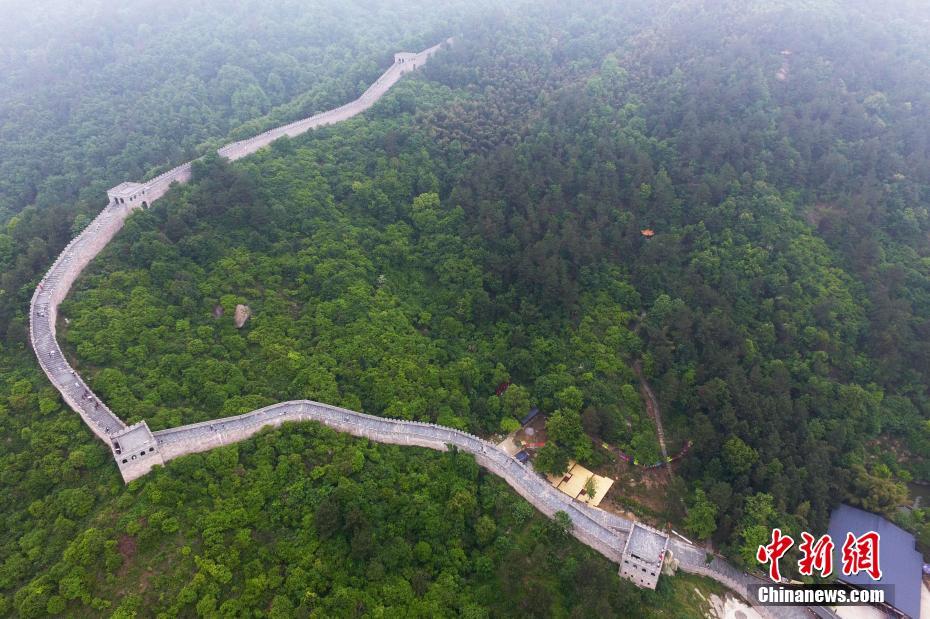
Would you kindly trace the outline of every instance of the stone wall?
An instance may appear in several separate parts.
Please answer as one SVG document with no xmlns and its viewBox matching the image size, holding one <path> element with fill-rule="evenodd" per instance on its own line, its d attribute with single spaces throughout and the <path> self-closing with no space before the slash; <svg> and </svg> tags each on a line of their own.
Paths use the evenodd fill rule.
<svg viewBox="0 0 930 619">
<path fill-rule="evenodd" d="M 147 473 L 152 466 L 187 454 L 205 451 L 244 440 L 265 427 L 274 427 L 286 422 L 315 421 L 342 432 L 385 443 L 445 450 L 451 445 L 474 455 L 479 465 L 504 479 L 514 490 L 548 517 L 562 510 L 572 519 L 574 537 L 619 564 L 631 522 L 621 517 L 580 503 L 553 488 L 547 481 L 493 445 L 476 436 L 434 424 L 381 418 L 311 401 L 296 401 L 277 404 L 244 415 L 154 432 L 156 450 L 137 463 L 120 468 L 126 483 Z M 112 202 L 62 251 L 37 288 L 30 303 L 30 339 L 42 369 L 67 402 L 98 437 L 114 449 L 113 438 L 126 435 L 127 427 L 91 390 L 65 359 L 55 337 L 58 306 L 82 271 L 122 227 L 131 211 L 162 197 L 173 183 L 186 183 L 191 177 L 192 162 L 187 162 L 143 184 L 146 198 L 131 205 Z M 368 109 L 405 73 L 423 65 L 443 44 L 439 44 L 417 54 L 401 54 L 377 81 L 356 100 L 338 108 L 267 131 L 259 136 L 224 146 L 216 152 L 232 161 L 253 153 L 283 136 L 296 136 L 312 128 L 345 120 Z M 745 596 L 751 577 L 740 573 L 720 559 L 704 565 L 701 550 L 677 541 L 674 549 L 683 570 L 711 577 Z M 802 609 L 782 607 L 764 609 L 764 616 L 799 617 Z"/>
<path fill-rule="evenodd" d="M 304 133 L 310 129 L 343 121 L 361 113 L 368 109 L 390 89 L 404 74 L 424 64 L 430 56 L 440 49 L 443 44 L 439 44 L 416 54 L 408 54 L 414 59 L 401 63 L 396 61 L 360 96 L 355 100 L 337 108 L 279 127 L 267 131 L 254 137 L 227 145 L 217 151 L 221 155 L 233 161 L 251 154 L 284 136 L 293 137 Z"/>
<path fill-rule="evenodd" d="M 173 183 L 185 183 L 189 181 L 191 177 L 192 162 L 187 162 L 162 174 L 155 178 L 145 183 L 146 191 L 146 200 L 149 205 L 164 195 Z"/>
<path fill-rule="evenodd" d="M 552 517 L 558 511 L 565 511 L 572 520 L 576 538 L 618 563 L 631 522 L 576 501 L 552 487 L 546 480 L 492 444 L 474 435 L 437 424 L 382 418 L 312 401 L 301 400 L 280 403 L 242 415 L 155 432 L 161 457 L 166 461 L 191 453 L 196 453 L 245 440 L 265 427 L 277 427 L 286 422 L 315 421 L 341 432 L 383 443 L 421 447 L 443 451 L 450 445 L 475 456 L 479 465 L 504 479 L 514 490 L 547 516 Z"/>
<path fill-rule="evenodd" d="M 126 430 L 126 426 L 98 397 L 66 361 L 56 339 L 58 307 L 81 272 L 120 230 L 131 211 L 145 204 L 149 206 L 164 195 L 174 183 L 185 183 L 191 179 L 192 162 L 187 162 L 141 184 L 142 198 L 130 204 L 111 201 L 91 223 L 66 246 L 42 279 L 33 296 L 30 306 L 30 340 L 43 370 L 69 406 L 79 413 L 89 428 L 112 448 L 111 436 Z M 394 64 L 358 99 L 333 110 L 270 130 L 251 139 L 230 144 L 218 150 L 219 154 L 234 160 L 255 152 L 284 135 L 295 136 L 321 125 L 335 123 L 358 114 L 369 108 L 395 84 L 402 74 L 422 64 L 444 44 L 439 44 L 412 56 L 415 61 L 408 64 Z"/>
<path fill-rule="evenodd" d="M 669 548 L 680 569 L 686 572 L 711 578 L 737 593 L 746 600 L 752 600 L 754 596 L 750 586 L 766 583 L 764 579 L 752 575 L 738 569 L 721 557 L 711 554 L 708 562 L 708 554 L 705 550 L 678 539 L 672 539 Z M 806 606 L 762 606 L 754 605 L 753 609 L 763 617 L 778 619 L 803 619 L 813 616 Z M 817 607 L 822 616 L 836 617 L 835 613 L 829 609 Z"/>
<path fill-rule="evenodd" d="M 65 297 L 76 279 L 87 265 L 107 244 L 121 228 L 130 211 L 129 206 L 110 204 L 74 239 L 61 252 L 34 292 L 30 306 L 30 339 L 42 369 L 70 407 L 79 413 L 90 429 L 102 440 L 107 441 L 110 434 L 125 429 L 125 425 L 90 389 L 83 380 L 66 361 L 56 339 L 56 324 L 59 304 Z"/>
</svg>

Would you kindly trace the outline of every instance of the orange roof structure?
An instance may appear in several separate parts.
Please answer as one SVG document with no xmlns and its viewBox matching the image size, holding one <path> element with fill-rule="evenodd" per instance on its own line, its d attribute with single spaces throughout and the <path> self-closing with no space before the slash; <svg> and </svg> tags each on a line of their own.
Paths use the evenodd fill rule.
<svg viewBox="0 0 930 619">
<path fill-rule="evenodd" d="M 594 507 L 598 506 L 614 483 L 613 479 L 594 474 L 591 478 L 594 482 L 594 495 L 589 497 L 584 490 L 576 497 L 583 501 Z"/>
<path fill-rule="evenodd" d="M 655 234 L 654 230 L 648 228 L 642 230 L 641 233 L 644 237 L 651 237 L 655 235 Z"/>
<path fill-rule="evenodd" d="M 609 478 L 600 476 L 569 459 L 567 471 L 561 475 L 546 475 L 551 485 L 574 499 L 583 501 L 594 507 L 598 506 L 615 481 Z M 595 484 L 595 491 L 594 496 L 588 497 L 585 492 L 585 487 L 588 481 L 593 479 Z"/>
</svg>

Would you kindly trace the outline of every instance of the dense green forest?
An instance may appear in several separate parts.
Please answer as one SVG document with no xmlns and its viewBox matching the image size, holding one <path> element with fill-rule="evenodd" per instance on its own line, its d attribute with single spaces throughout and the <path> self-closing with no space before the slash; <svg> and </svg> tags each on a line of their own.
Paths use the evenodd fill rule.
<svg viewBox="0 0 930 619">
<path fill-rule="evenodd" d="M 574 541 L 560 523 L 546 519 L 492 475 L 481 472 L 471 455 L 381 446 L 339 435 L 313 423 L 265 433 L 243 444 L 184 458 L 140 483 L 98 496 L 78 492 L 34 500 L 29 512 L 54 515 L 54 530 L 35 528 L 20 543 L 32 560 L 47 560 L 52 566 L 9 599 L 3 599 L 3 614 L 13 609 L 26 618 L 54 614 L 114 616 L 217 616 L 320 617 L 377 616 L 431 617 L 544 616 L 701 616 L 691 600 L 696 579 L 675 579 L 655 591 L 642 592 L 629 584 L 619 585 L 613 564 Z M 107 504 L 94 510 L 96 499 Z"/>
<path fill-rule="evenodd" d="M 418 51 L 446 37 L 447 22 L 465 11 L 465 2 L 447 2 L 432 9 L 429 2 L 386 0 L 378 3 L 321 1 L 316 3 L 243 1 L 228 3 L 139 0 L 117 6 L 102 0 L 74 3 L 56 0 L 37 11 L 32 3 L 12 1 L 0 26 L 0 117 L 4 120 L 0 140 L 0 222 L 31 204 L 47 208 L 64 202 L 73 211 L 75 201 L 98 205 L 100 193 L 126 179 L 138 179 L 184 161 L 229 137 L 237 139 L 338 105 L 360 94 L 400 49 Z"/>
<path fill-rule="evenodd" d="M 673 612 L 685 579 L 665 579 L 657 594 L 636 593 L 614 577 L 610 565 L 569 541 L 465 457 L 370 446 L 308 425 L 265 434 L 240 446 L 184 459 L 124 489 L 106 455 L 41 377 L 25 343 L 24 309 L 38 275 L 115 181 L 150 174 L 214 143 L 348 100 L 377 74 L 398 44 L 419 47 L 454 33 L 457 43 L 395 89 L 364 117 L 288 140 L 234 165 L 210 156 L 197 163 L 194 180 L 130 219 L 62 306 L 61 339 L 83 374 L 121 417 L 160 428 L 246 411 L 283 399 L 309 398 L 392 417 L 429 420 L 485 434 L 507 431 L 534 404 L 548 416 L 549 443 L 537 456 L 537 469 L 559 471 L 570 457 L 597 468 L 612 459 L 605 445 L 654 463 L 659 449 L 631 367 L 639 360 L 659 399 L 671 447 L 694 444 L 664 488 L 667 507 L 655 520 L 679 524 L 748 566 L 770 527 L 821 531 L 839 499 L 897 517 L 930 546 L 930 515 L 920 508 L 900 515 L 910 481 L 930 482 L 930 215 L 930 14 L 924 6 L 900 1 L 892 11 L 865 3 L 713 3 L 690 0 L 658 10 L 650 4 L 449 8 L 411 26 L 401 10 L 345 15 L 331 28 L 306 16 L 254 34 L 261 54 L 235 42 L 244 21 L 231 14 L 207 25 L 194 9 L 166 20 L 165 57 L 137 50 L 120 61 L 120 70 L 173 57 L 200 64 L 173 75 L 216 75 L 236 57 L 268 99 L 257 107 L 247 84 L 161 82 L 150 108 L 111 96 L 114 107 L 158 125 L 137 128 L 151 150 L 130 153 L 111 143 L 103 160 L 84 148 L 79 116 L 28 138 L 14 124 L 0 132 L 2 205 L 12 217 L 0 237 L 3 324 L 0 472 L 2 514 L 0 606 L 27 616 L 81 609 L 157 608 L 171 614 L 318 613 L 322 616 L 391 612 L 406 614 L 643 614 L 642 605 Z M 283 57 L 313 58 L 273 97 L 266 81 Z M 91 77 L 43 94 L 56 102 L 67 89 L 115 83 L 70 55 Z M 56 142 L 73 153 L 52 170 L 34 166 Z M 295 47 L 301 25 L 319 27 L 320 48 Z M 5 98 L 26 94 L 27 75 L 10 73 Z M 253 316 L 238 330 L 231 317 L 237 303 L 249 304 Z M 172 125 L 180 98 L 203 107 Z M 210 53 L 196 41 L 205 33 L 227 42 Z M 458 517 L 429 524 L 430 504 Z"/>
<path fill-rule="evenodd" d="M 443 39 L 471 12 L 485 5 L 479 1 L 434 3 L 413 1 L 348 2 L 329 0 L 314 3 L 242 1 L 234 3 L 138 0 L 116 4 L 99 0 L 76 3 L 56 0 L 37 7 L 33 2 L 9 1 L 0 24 L 0 223 L 7 227 L 0 235 L 0 327 L 13 341 L 23 337 L 20 300 L 61 247 L 97 213 L 105 190 L 127 180 L 146 179 L 222 144 L 339 105 L 358 96 L 389 65 L 394 52 L 405 49 L 418 51 Z"/>
</svg>

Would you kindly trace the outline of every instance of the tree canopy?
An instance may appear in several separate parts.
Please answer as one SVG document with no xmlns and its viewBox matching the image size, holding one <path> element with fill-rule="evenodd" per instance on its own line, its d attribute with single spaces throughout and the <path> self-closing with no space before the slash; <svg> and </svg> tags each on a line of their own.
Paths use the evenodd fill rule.
<svg viewBox="0 0 930 619">
<path fill-rule="evenodd" d="M 27 28 L 28 9 L 17 4 L 0 26 L 0 365 L 0 614 L 119 614 L 152 607 L 169 614 L 349 614 L 380 610 L 415 615 L 626 615 L 675 606 L 677 578 L 652 595 L 619 584 L 611 567 L 570 540 L 561 522 L 546 523 L 465 456 L 376 447 L 307 425 L 271 432 L 237 446 L 184 458 L 124 489 L 107 454 L 48 385 L 27 348 L 28 298 L 51 259 L 99 208 L 105 187 L 150 175 L 221 143 L 356 97 L 401 47 L 418 49 L 454 33 L 456 45 L 401 82 L 365 116 L 274 145 L 234 165 L 212 156 L 199 161 L 192 181 L 132 218 L 63 302 L 58 332 L 73 363 L 120 417 L 162 428 L 239 413 L 284 399 L 309 398 L 389 417 L 427 420 L 487 435 L 510 429 L 534 405 L 546 416 L 547 444 L 537 454 L 536 467 L 556 473 L 572 458 L 597 468 L 619 450 L 648 465 L 661 457 L 633 368 L 638 361 L 661 406 L 669 452 L 693 445 L 673 470 L 683 503 L 653 516 L 712 542 L 747 567 L 772 527 L 820 532 L 840 499 L 892 516 L 907 498 L 906 481 L 930 481 L 930 262 L 930 124 L 930 66 L 926 7 L 901 0 L 892 11 L 872 3 L 720 2 L 688 0 L 657 9 L 654 2 L 451 4 L 442 9 L 390 2 L 371 14 L 352 4 L 316 14 L 295 5 L 242 2 L 240 13 L 168 2 L 155 20 L 141 1 L 104 16 L 96 3 L 82 4 L 63 25 L 51 13 Z M 896 519 L 930 541 L 930 514 L 918 508 Z M 240 330 L 232 321 L 240 302 L 254 313 Z"/>
</svg>

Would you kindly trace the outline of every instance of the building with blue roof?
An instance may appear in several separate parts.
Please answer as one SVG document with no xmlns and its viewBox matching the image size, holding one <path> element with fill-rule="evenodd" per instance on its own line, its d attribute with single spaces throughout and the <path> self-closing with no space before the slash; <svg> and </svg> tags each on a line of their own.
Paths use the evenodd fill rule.
<svg viewBox="0 0 930 619">
<path fill-rule="evenodd" d="M 521 426 L 525 426 L 531 422 L 539 413 L 539 409 L 537 407 L 533 407 L 520 421 Z"/>
<path fill-rule="evenodd" d="M 855 586 L 882 584 L 891 586 L 886 595 L 886 606 L 899 614 L 916 619 L 920 619 L 923 557 L 917 550 L 914 536 L 883 517 L 842 503 L 832 512 L 828 532 L 834 543 L 834 573 L 839 581 Z M 870 531 L 875 531 L 880 535 L 879 562 L 882 572 L 882 578 L 875 582 L 865 571 L 851 576 L 842 575 L 842 548 L 849 531 L 858 537 Z"/>
</svg>

